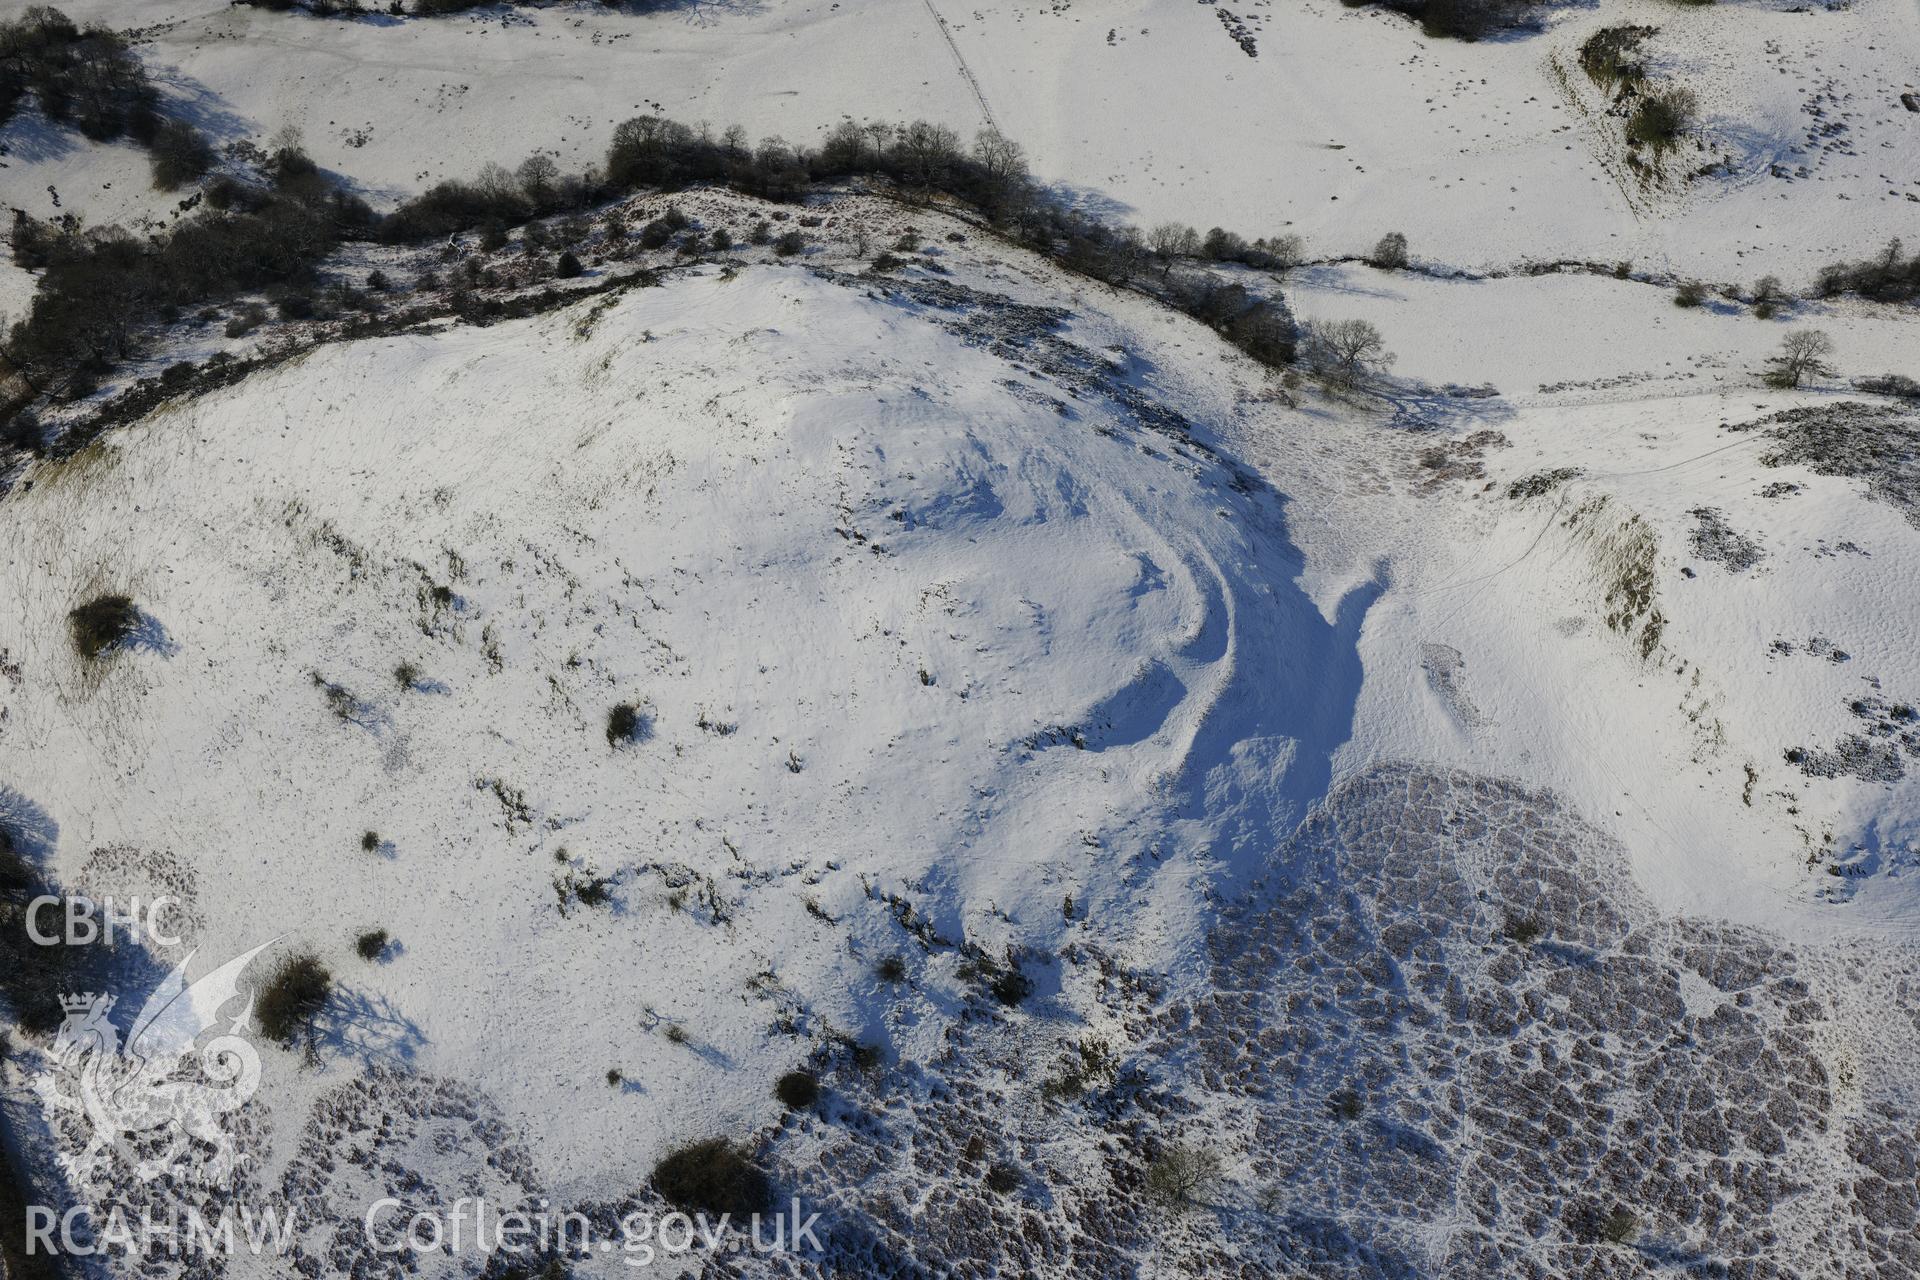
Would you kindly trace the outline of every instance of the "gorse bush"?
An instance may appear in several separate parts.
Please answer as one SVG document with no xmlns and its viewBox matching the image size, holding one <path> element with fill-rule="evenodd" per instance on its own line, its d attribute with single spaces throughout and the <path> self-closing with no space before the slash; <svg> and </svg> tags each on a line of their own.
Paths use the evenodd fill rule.
<svg viewBox="0 0 1920 1280">
<path fill-rule="evenodd" d="M 248 303 L 237 309 L 233 316 L 229 318 L 224 328 L 225 337 L 233 338 L 242 337 L 250 333 L 268 320 L 266 309 L 257 303 Z"/>
<path fill-rule="evenodd" d="M 1260 362 L 1271 365 L 1288 364 L 1295 358 L 1299 329 L 1279 297 L 1259 297 L 1240 283 L 1206 274 L 1170 275 L 1161 286 L 1166 298 L 1173 305 L 1214 328 L 1219 333 Z"/>
<path fill-rule="evenodd" d="M 1542 7 L 1542 0 L 1342 0 L 1351 7 L 1375 6 L 1403 14 L 1418 22 L 1423 32 L 1430 37 L 1475 41 L 1502 31 L 1526 25 L 1534 20 L 1534 11 Z"/>
<path fill-rule="evenodd" d="M 764 1209 L 771 1199 L 772 1185 L 766 1174 L 760 1170 L 744 1149 L 727 1138 L 712 1138 L 681 1146 L 656 1163 L 651 1180 L 654 1190 L 671 1205 L 687 1213 L 730 1214 L 743 1219 Z"/>
<path fill-rule="evenodd" d="M 73 642 L 77 651 L 87 660 L 95 660 L 123 644 L 135 635 L 141 623 L 141 615 L 131 599 L 122 594 L 106 594 L 87 601 L 70 612 L 69 621 Z"/>
<path fill-rule="evenodd" d="M 1528 5 L 1522 0 L 1427 0 L 1419 14 L 1422 29 L 1428 36 L 1475 41 L 1501 30 L 1519 25 L 1525 21 Z"/>
<path fill-rule="evenodd" d="M 646 727 L 645 717 L 640 707 L 629 702 L 616 705 L 609 710 L 605 733 L 608 745 L 617 747 L 637 740 L 645 735 Z"/>
<path fill-rule="evenodd" d="M 1871 376 L 1858 379 L 1855 384 L 1858 389 L 1871 393 L 1884 395 L 1906 400 L 1920 402 L 1920 380 L 1904 374 L 1890 373 L 1885 375 Z"/>
<path fill-rule="evenodd" d="M 1697 102 L 1692 92 L 1679 86 L 1643 96 L 1627 121 L 1626 136 L 1630 144 L 1646 146 L 1657 153 L 1666 151 L 1677 145 L 1682 136 L 1694 126 L 1697 114 Z"/>
<path fill-rule="evenodd" d="M 37 415 L 23 408 L 0 424 L 0 455 L 9 450 L 27 453 L 38 453 L 45 445 L 45 430 Z"/>
<path fill-rule="evenodd" d="M 162 124 L 157 131 L 151 146 L 151 166 L 154 185 L 164 190 L 174 190 L 205 175 L 212 167 L 215 157 L 211 145 L 193 126 L 183 121 L 172 120 Z"/>
<path fill-rule="evenodd" d="M 20 1029 L 37 1034 L 52 1033 L 66 1016 L 60 998 L 63 993 L 99 989 L 115 980 L 123 967 L 104 944 L 37 943 L 22 924 L 28 908 L 36 898 L 59 895 L 59 886 L 41 873 L 28 856 L 33 842 L 11 825 L 18 815 L 0 808 L 0 924 L 0 995 L 10 1004 Z"/>
<path fill-rule="evenodd" d="M 1874 301 L 1893 302 L 1920 300 L 1920 253 L 1904 259 L 1904 243 L 1895 237 L 1876 256 L 1859 261 L 1832 264 L 1822 269 L 1817 278 L 1817 289 L 1823 297 L 1852 292 Z"/>
<path fill-rule="evenodd" d="M 991 992 L 1000 1003 L 1010 1007 L 1019 1005 L 1032 995 L 1035 988 L 1033 981 L 1014 967 L 1000 973 L 989 983 Z"/>
<path fill-rule="evenodd" d="M 325 1005 L 331 994 L 332 982 L 330 971 L 311 953 L 302 953 L 285 958 L 260 989 L 255 1002 L 255 1016 L 263 1032 L 272 1040 L 290 1045 L 304 1031 L 310 1030 L 314 1019 Z"/>
<path fill-rule="evenodd" d="M 818 1079 L 811 1073 L 800 1069 L 782 1075 L 776 1083 L 774 1091 L 776 1097 L 788 1108 L 794 1110 L 803 1110 L 814 1105 L 820 1094 Z"/>
<path fill-rule="evenodd" d="M 1579 52 L 1580 65 L 1589 78 L 1600 87 L 1610 90 L 1641 84 L 1646 78 L 1646 68 L 1637 55 L 1641 44 L 1654 33 L 1654 27 L 1623 25 L 1604 28 L 1591 35 L 1582 45 Z"/>
<path fill-rule="evenodd" d="M 1504 920 L 1501 930 L 1502 936 L 1522 946 L 1530 946 L 1544 936 L 1545 932 L 1544 926 L 1533 917 L 1510 915 Z"/>
</svg>

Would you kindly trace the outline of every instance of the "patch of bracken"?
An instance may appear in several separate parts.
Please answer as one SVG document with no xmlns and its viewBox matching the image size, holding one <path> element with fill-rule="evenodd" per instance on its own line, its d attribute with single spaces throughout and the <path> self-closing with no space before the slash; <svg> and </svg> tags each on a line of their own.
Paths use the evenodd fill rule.
<svg viewBox="0 0 1920 1280">
<path fill-rule="evenodd" d="M 1209 980 L 1173 994 L 1084 943 L 1062 954 L 1067 987 L 1100 1007 L 1105 1033 L 1123 1040 L 1112 1075 L 1081 1095 L 1048 1088 L 1026 1028 L 984 1000 L 948 1027 L 944 1052 L 878 1080 L 847 1073 L 839 1112 L 789 1122 L 767 1151 L 804 1201 L 837 1202 L 824 1258 L 734 1259 L 710 1275 L 871 1276 L 1129 1275 L 1150 1252 L 1207 1277 L 1579 1277 L 1640 1275 L 1656 1258 L 1683 1274 L 1766 1280 L 1812 1275 L 1864 1280 L 1917 1266 L 1916 1119 L 1896 1088 L 1830 1062 L 1841 984 L 1824 981 L 1832 956 L 1808 957 L 1752 929 L 1664 916 L 1632 886 L 1620 849 L 1541 792 L 1468 774 L 1389 766 L 1348 782 L 1273 859 L 1268 877 L 1214 929 Z M 1164 1214 L 1144 1194 L 1147 1168 L 1167 1143 L 1198 1138 L 1222 1153 L 1236 1185 L 1216 1211 Z M 1919 1018 L 1874 1029 L 1888 1063 L 1920 1051 Z M 1884 981 L 1912 984 L 1917 960 L 1901 951 L 1879 957 Z M 1001 1196 L 987 1182 L 998 1162 L 1023 1171 L 1023 1190 Z"/>
</svg>

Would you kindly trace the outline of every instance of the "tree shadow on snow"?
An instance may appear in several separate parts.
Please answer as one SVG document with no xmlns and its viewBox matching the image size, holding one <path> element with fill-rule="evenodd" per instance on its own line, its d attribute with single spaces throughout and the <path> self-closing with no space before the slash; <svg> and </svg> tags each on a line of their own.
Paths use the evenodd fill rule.
<svg viewBox="0 0 1920 1280">
<path fill-rule="evenodd" d="M 1732 155 L 1726 173 L 1726 180 L 1737 186 L 1771 177 L 1774 166 L 1796 166 L 1804 162 L 1808 153 L 1803 133 L 1794 132 L 1779 122 L 1727 117 L 1710 121 L 1711 138 Z"/>
<path fill-rule="evenodd" d="M 42 869 L 49 863 L 58 844 L 59 825 L 44 808 L 13 788 L 0 784 L 0 848 L 9 848 Z"/>
<path fill-rule="evenodd" d="M 72 126 L 50 120 L 32 102 L 22 103 L 14 118 L 0 131 L 0 152 L 7 160 L 30 164 L 61 160 L 92 144 Z"/>
<path fill-rule="evenodd" d="M 163 657 L 171 657 L 179 653 L 180 647 L 171 637 L 162 623 L 144 610 L 139 610 L 136 625 L 122 637 L 115 648 L 151 653 Z"/>
<path fill-rule="evenodd" d="M 401 1013 L 389 998 L 337 986 L 314 1026 L 320 1042 L 332 1050 L 351 1056 L 370 1066 L 409 1067 L 427 1040 L 418 1025 Z"/>
<path fill-rule="evenodd" d="M 1053 182 L 1044 188 L 1044 199 L 1063 210 L 1075 212 L 1110 223 L 1123 223 L 1129 221 L 1134 208 L 1102 191 L 1065 182 Z"/>
<path fill-rule="evenodd" d="M 1406 301 L 1406 294 L 1374 284 L 1370 285 L 1355 279 L 1349 268 L 1360 264 L 1349 263 L 1345 264 L 1326 263 L 1300 266 L 1287 273 L 1285 281 L 1288 292 L 1295 295 L 1307 293 L 1332 294 L 1395 301 Z"/>
<path fill-rule="evenodd" d="M 1420 382 L 1381 382 L 1372 390 L 1390 411 L 1389 425 L 1395 429 L 1439 432 L 1453 434 L 1484 429 L 1509 420 L 1515 415 L 1511 406 L 1497 395 L 1456 387 L 1436 388 Z"/>
<path fill-rule="evenodd" d="M 581 6 L 597 13 L 613 12 L 638 17 L 679 14 L 696 24 L 704 25 L 721 17 L 753 17 L 764 13 L 767 7 L 763 0 L 595 0 L 593 4 Z"/>
<path fill-rule="evenodd" d="M 164 97 L 164 113 L 167 117 L 185 121 L 218 145 L 244 139 L 255 133 L 255 127 L 244 117 L 230 108 L 222 96 L 206 85 L 181 73 L 176 67 L 151 69 L 150 78 Z"/>
</svg>

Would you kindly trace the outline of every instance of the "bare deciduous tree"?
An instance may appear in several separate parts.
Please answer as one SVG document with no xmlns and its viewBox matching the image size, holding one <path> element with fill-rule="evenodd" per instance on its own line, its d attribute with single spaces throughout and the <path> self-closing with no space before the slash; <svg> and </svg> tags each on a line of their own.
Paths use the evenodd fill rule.
<svg viewBox="0 0 1920 1280">
<path fill-rule="evenodd" d="M 514 172 L 522 191 L 537 209 L 545 208 L 552 200 L 560 177 L 558 165 L 549 155 L 535 154 L 524 160 Z"/>
<path fill-rule="evenodd" d="M 1259 244 L 1273 258 L 1273 265 L 1277 270 L 1288 271 L 1297 267 L 1305 260 L 1305 243 L 1302 237 L 1296 234 L 1285 234 Z"/>
<path fill-rule="evenodd" d="M 1380 331 L 1369 321 L 1353 319 L 1333 322 L 1309 322 L 1303 329 L 1303 350 L 1308 367 L 1329 385 L 1341 388 L 1356 388 L 1385 370 L 1394 360 L 1393 354 L 1387 351 Z"/>
<path fill-rule="evenodd" d="M 151 144 L 151 162 L 154 185 L 162 190 L 174 190 L 205 175 L 214 164 L 214 152 L 204 136 L 188 122 L 170 119 L 160 126 Z"/>
<path fill-rule="evenodd" d="M 1027 161 L 1022 147 L 994 128 L 980 130 L 974 141 L 973 157 L 984 180 L 982 198 L 989 208 L 1003 216 L 1012 205 L 1023 202 L 1029 190 Z"/>
<path fill-rule="evenodd" d="M 981 129 L 975 137 L 974 156 L 989 180 L 997 184 L 1008 184 L 1024 179 L 1028 171 L 1024 150 L 1019 144 L 994 129 Z"/>
<path fill-rule="evenodd" d="M 1409 259 L 1408 241 L 1403 233 L 1391 232 L 1381 237 L 1376 244 L 1369 258 L 1371 265 L 1383 269 L 1399 269 L 1407 266 Z"/>
<path fill-rule="evenodd" d="M 949 169 L 961 153 L 959 136 L 948 126 L 916 121 L 901 130 L 894 145 L 893 153 L 904 183 L 924 200 L 930 197 L 934 189 L 943 186 Z"/>
<path fill-rule="evenodd" d="M 512 200 L 519 195 L 520 187 L 513 175 L 503 166 L 495 162 L 487 162 L 481 169 L 473 185 L 490 198 L 504 203 Z"/>
<path fill-rule="evenodd" d="M 1821 330 L 1797 330 L 1788 334 L 1783 341 L 1781 352 L 1768 360 L 1767 382 L 1775 387 L 1794 388 L 1811 378 L 1831 376 L 1834 371 L 1825 359 L 1836 350 L 1832 339 Z"/>
<path fill-rule="evenodd" d="M 1192 255 L 1198 252 L 1200 245 L 1200 236 L 1192 227 L 1176 222 L 1166 222 L 1153 227 L 1147 236 L 1147 243 L 1155 255 L 1161 258 L 1163 275 L 1169 270 L 1175 258 Z"/>
<path fill-rule="evenodd" d="M 1181 1144 L 1171 1144 L 1149 1166 L 1146 1181 L 1147 1190 L 1157 1199 L 1170 1206 L 1182 1207 L 1194 1204 L 1214 1186 L 1220 1178 L 1222 1164 L 1219 1154 L 1209 1149 Z"/>
</svg>

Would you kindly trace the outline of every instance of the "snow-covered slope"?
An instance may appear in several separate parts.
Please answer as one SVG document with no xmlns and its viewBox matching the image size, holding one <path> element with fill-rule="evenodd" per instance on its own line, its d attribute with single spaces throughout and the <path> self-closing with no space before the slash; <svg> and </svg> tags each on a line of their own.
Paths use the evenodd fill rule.
<svg viewBox="0 0 1920 1280">
<path fill-rule="evenodd" d="M 1764 275 L 1805 296 L 1819 266 L 1920 237 L 1920 9 L 1912 1 L 1547 4 L 1536 27 L 1469 44 L 1336 0 L 625 4 L 575 0 L 349 18 L 197 0 L 75 0 L 68 12 L 127 32 L 162 101 L 257 179 L 271 138 L 297 132 L 328 180 L 386 210 L 439 181 L 545 154 L 570 173 L 602 164 L 617 123 L 643 113 L 812 146 L 843 120 L 997 129 L 1023 145 L 1045 199 L 1143 229 L 1165 219 L 1305 240 L 1306 264 L 1280 273 L 1188 256 L 1117 290 L 1010 245 L 964 213 L 909 205 L 861 182 L 782 207 L 720 189 L 643 193 L 533 229 L 407 244 L 353 240 L 319 265 L 341 314 L 310 319 L 279 291 L 167 308 L 96 396 L 38 406 L 48 424 L 114 423 L 81 451 L 24 461 L 0 502 L 0 892 L 17 897 L 20 857 L 63 894 L 181 898 L 184 937 L 112 955 L 119 1024 L 176 963 L 311 953 L 334 980 L 311 1042 L 261 1050 L 260 1090 L 227 1127 L 247 1160 L 227 1186 L 136 1175 L 151 1134 L 79 1168 L 91 1124 L 46 1083 L 84 1056 L 73 1035 L 24 1034 L 0 1054 L 0 1131 L 37 1195 L 63 1205 L 292 1209 L 300 1223 L 284 1255 L 83 1264 L 88 1277 L 628 1276 L 625 1250 L 373 1254 L 368 1206 L 579 1210 L 610 1240 L 620 1215 L 668 1207 L 655 1162 L 699 1139 L 732 1138 L 824 1223 L 825 1253 L 660 1260 L 646 1273 L 727 1276 L 1903 1277 L 1920 1273 L 1920 668 L 1920 406 L 1854 389 L 1860 376 L 1920 373 L 1920 310 L 1848 297 L 1742 304 Z M 0 133 L 0 208 L 152 233 L 193 211 L 201 191 L 153 189 L 148 152 L 49 122 L 29 95 Z M 1229 276 L 1312 322 L 1371 322 L 1396 357 L 1352 390 L 1256 364 L 1154 293 Z M 1647 88 L 1694 94 L 1698 125 L 1653 163 L 1579 56 L 1594 33 L 1633 24 Z M 1831 334 L 1835 370 L 1783 392 L 1759 376 L 1787 332 Z M 70 611 L 121 594 L 140 610 L 124 644 L 81 655 Z M 35 275 L 0 264 L 0 318 L 29 307 Z M 1410 237 L 1414 270 L 1359 264 L 1387 231 Z M 700 237 L 641 232 L 672 205 Z M 1738 286 L 1673 305 L 1686 278 Z"/>
<path fill-rule="evenodd" d="M 1776 919 L 1765 897 L 1836 892 L 1832 874 L 1807 879 L 1807 861 L 1873 864 L 1884 900 L 1864 913 L 1903 931 L 1912 914 L 1913 793 L 1877 782 L 1811 781 L 1789 751 L 1823 753 L 1869 729 L 1856 702 L 1912 703 L 1919 674 L 1909 662 L 1914 512 L 1849 470 L 1911 477 L 1910 444 L 1882 436 L 1881 419 L 1912 424 L 1912 412 L 1829 393 L 1782 395 L 1755 385 L 1784 329 L 1812 325 L 1836 335 L 1849 373 L 1905 366 L 1920 334 L 1910 314 L 1862 305 L 1807 306 L 1775 322 L 1759 322 L 1738 307 L 1675 308 L 1665 290 L 1585 275 L 1438 281 L 1356 268 L 1295 273 L 1294 301 L 1306 317 L 1372 319 L 1383 331 L 1412 387 L 1380 406 L 1405 432 L 1376 439 L 1352 471 L 1376 476 L 1372 487 L 1340 486 L 1331 520 L 1342 543 L 1376 544 L 1371 530 L 1396 509 L 1377 490 L 1407 487 L 1442 501 L 1400 509 L 1412 524 L 1389 548 L 1396 585 L 1368 633 L 1387 647 L 1365 655 L 1380 714 L 1359 720 L 1373 754 L 1470 761 L 1492 773 L 1532 778 L 1579 798 L 1583 812 L 1627 823 L 1641 874 L 1662 884 L 1666 901 L 1755 921 Z M 1783 413 L 1837 424 L 1847 465 L 1811 470 Z M 1439 733 L 1396 712 L 1434 683 L 1450 721 Z M 1640 625 L 1658 616 L 1653 636 L 1619 613 L 1627 576 Z M 1468 397 L 1421 392 L 1446 376 L 1478 391 Z M 1265 470 L 1286 465 L 1257 443 L 1247 455 Z M 1759 883 L 1771 886 L 1741 910 L 1729 905 Z"/>
<path fill-rule="evenodd" d="M 1796 463 L 1792 410 L 1887 431 L 1911 418 L 1737 384 L 1699 394 L 1664 368 L 1666 292 L 1624 282 L 1448 281 L 1498 313 L 1496 289 L 1605 288 L 1644 341 L 1560 358 L 1548 386 L 1507 383 L 1525 362 L 1465 368 L 1493 391 L 1435 387 L 1455 335 L 1379 312 L 1408 375 L 1359 405 L 1288 392 L 1202 327 L 1143 297 L 1091 284 L 938 214 L 851 196 L 823 203 L 816 251 L 781 265 L 760 249 L 490 328 L 442 326 L 315 350 L 38 466 L 6 501 L 0 750 L 11 811 L 44 814 L 49 872 L 71 887 L 188 896 L 193 948 L 226 957 L 284 933 L 337 975 L 317 1069 L 270 1051 L 241 1189 L 301 1207 L 303 1267 L 344 1274 L 355 1254 L 341 1232 L 380 1191 L 631 1207 L 661 1152 L 711 1133 L 757 1134 L 780 1181 L 829 1210 L 835 1267 L 888 1275 L 991 1259 L 1041 1275 L 1125 1274 L 1183 1249 L 1218 1273 L 1571 1274 L 1686 1257 L 1763 1274 L 1893 1274 L 1914 1226 L 1900 1165 L 1913 1128 L 1913 753 L 1893 712 L 1920 691 L 1908 620 L 1918 529 L 1887 489 Z M 1207 1215 L 1151 1215 L 1140 1169 L 1176 1140 L 1217 1148 L 1229 1175 Z M 138 645 L 88 663 L 68 641 L 67 610 L 109 590 L 133 596 L 149 620 Z M 1899 780 L 1811 770 L 1862 727 L 1866 679 Z M 1354 315 L 1400 281 L 1363 270 L 1314 276 L 1308 314 Z M 891 278 L 865 272 L 854 242 L 889 243 L 911 223 L 935 249 Z M 827 1071 L 829 1102 L 783 1120 L 771 1081 L 801 1061 Z M 1619 1203 L 1640 1223 L 1642 1250 L 1602 1250 L 1583 1223 Z M 1723 316 L 1726 376 L 1778 331 Z M 762 206 L 709 193 L 696 216 L 738 231 Z M 1860 313 L 1858 346 L 1894 351 L 1910 326 Z M 358 933 L 395 935 L 376 964 L 353 954 Z M 1010 1006 L 990 988 L 1016 971 L 1036 989 Z M 615 705 L 637 709 L 632 741 L 608 740 Z"/>
<path fill-rule="evenodd" d="M 1354 642 L 1369 588 L 1330 621 L 1300 591 L 1281 498 L 1188 434 L 1186 378 L 1129 352 L 1123 329 L 927 276 L 908 288 L 766 265 L 608 297 L 529 322 L 325 349 L 283 370 L 162 414 L 37 477 L 9 521 L 7 648 L 28 675 L 5 720 L 9 782 L 58 824 L 61 873 L 85 880 L 88 851 L 125 846 L 190 863 L 202 885 L 198 947 L 217 954 L 287 933 L 316 947 L 378 1018 L 342 1017 L 339 1067 L 393 1060 L 472 1081 L 542 1137 L 535 1154 L 558 1191 L 633 1186 L 672 1139 L 772 1120 L 771 1082 L 828 1029 L 930 1052 L 942 1020 L 898 1024 L 868 971 L 897 941 L 869 894 L 912 894 L 935 933 L 988 946 L 1050 947 L 1067 897 L 1169 947 L 1202 932 L 1192 877 L 1215 857 L 1246 870 L 1323 789 L 1360 681 Z M 110 580 L 139 599 L 157 638 L 101 674 L 71 653 L 63 626 L 74 597 Z M 1247 850 L 1168 842 L 1165 815 L 1199 800 L 1201 779 L 1242 790 Z M 799 1001 L 798 1034 L 767 1035 L 778 1006 L 743 997 L 761 972 Z M 399 940 L 392 963 L 370 968 L 351 956 L 355 933 L 379 926 Z M 920 974 L 933 1013 L 960 998 L 950 966 Z M 640 708 L 638 741 L 610 745 L 606 717 L 617 703 Z M 292 1074 L 278 1085 L 299 1098 L 331 1083 Z"/>
</svg>

